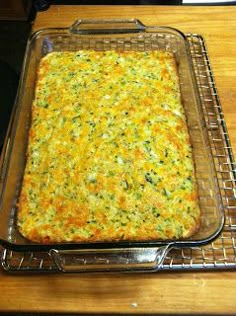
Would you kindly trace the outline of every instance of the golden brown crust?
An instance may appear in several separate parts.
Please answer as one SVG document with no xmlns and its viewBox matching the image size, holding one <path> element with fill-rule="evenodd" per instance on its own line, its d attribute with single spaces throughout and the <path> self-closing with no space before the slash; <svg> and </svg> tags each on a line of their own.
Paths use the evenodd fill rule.
<svg viewBox="0 0 236 316">
<path fill-rule="evenodd" d="M 40 62 L 35 98 L 33 106 L 26 167 L 18 207 L 18 226 L 21 233 L 30 240 L 42 243 L 72 242 L 119 241 L 144 241 L 186 238 L 191 236 L 198 230 L 200 223 L 200 212 L 197 195 L 197 189 L 189 137 L 183 108 L 181 103 L 177 72 L 174 58 L 172 54 L 160 51 L 146 52 L 114 52 L 79 51 L 50 53 Z"/>
</svg>

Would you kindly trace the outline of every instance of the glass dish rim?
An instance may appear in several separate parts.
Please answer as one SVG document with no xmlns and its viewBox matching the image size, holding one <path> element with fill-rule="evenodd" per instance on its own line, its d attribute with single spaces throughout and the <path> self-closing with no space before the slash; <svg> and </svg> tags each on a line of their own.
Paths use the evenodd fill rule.
<svg viewBox="0 0 236 316">
<path fill-rule="evenodd" d="M 222 229 L 223 229 L 225 218 L 222 205 L 221 206 L 221 222 L 217 230 L 211 235 L 204 239 L 196 240 L 187 239 L 161 240 L 143 242 L 137 241 L 98 242 L 82 243 L 60 243 L 40 244 L 36 243 L 26 244 L 20 244 L 12 243 L 6 240 L 0 239 L 0 243 L 7 248 L 18 251 L 42 251 L 54 249 L 63 250 L 86 249 L 103 249 L 136 248 L 143 248 L 168 246 L 169 247 L 190 247 L 204 245 L 211 242 L 220 234 Z M 7 149 L 9 136 L 13 133 L 11 145 L 14 145 L 14 133 L 11 129 L 15 126 L 14 122 L 17 121 L 18 105 L 20 103 L 19 99 L 19 95 L 25 83 L 26 67 L 29 58 L 30 47 L 37 37 L 44 34 L 53 33 L 59 35 L 58 31 L 63 32 L 63 34 L 71 34 L 71 28 L 79 21 L 85 21 L 83 20 L 78 20 L 70 27 L 66 27 L 46 28 L 38 30 L 30 36 L 27 46 L 22 70 L 23 69 L 19 85 L 18 92 L 9 127 L 2 153 L 0 169 L 2 171 L 6 153 L 10 159 L 11 155 Z M 147 29 L 154 32 L 161 31 L 171 32 L 180 36 L 184 43 L 186 55 L 189 63 L 190 73 L 191 71 L 194 88 L 196 84 L 192 67 L 190 54 L 188 48 L 186 37 L 182 32 L 177 29 L 167 26 L 146 26 L 136 19 L 130 19 L 127 21 L 132 22 L 137 21 L 138 25 L 142 25 L 142 29 L 137 31 L 141 33 L 148 33 Z M 127 34 L 130 29 L 122 29 L 122 34 Z M 120 22 L 120 19 L 105 20 L 105 21 L 116 22 Z M 198 93 L 198 89 L 194 89 L 194 94 Z M 104 33 L 108 35 L 116 34 L 111 32 L 109 33 Z M 97 35 L 92 33 L 90 34 L 85 33 L 85 35 Z M 102 24 L 105 19 L 99 19 Z M 96 20 L 90 20 L 94 22 Z"/>
</svg>

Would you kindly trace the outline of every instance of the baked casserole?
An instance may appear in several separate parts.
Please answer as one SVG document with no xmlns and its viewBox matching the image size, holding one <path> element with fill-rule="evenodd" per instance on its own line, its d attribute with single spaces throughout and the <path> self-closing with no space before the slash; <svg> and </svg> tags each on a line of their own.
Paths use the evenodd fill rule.
<svg viewBox="0 0 236 316">
<path fill-rule="evenodd" d="M 32 116 L 28 144 L 26 164 L 18 206 L 18 228 L 22 235 L 28 239 L 39 243 L 74 242 L 145 241 L 177 239 L 189 237 L 198 230 L 200 223 L 200 212 L 191 146 L 184 110 L 181 100 L 177 69 L 173 54 L 165 51 L 90 51 L 83 50 L 74 52 L 54 52 L 47 55 L 40 62 L 34 102 L 32 106 Z"/>
</svg>

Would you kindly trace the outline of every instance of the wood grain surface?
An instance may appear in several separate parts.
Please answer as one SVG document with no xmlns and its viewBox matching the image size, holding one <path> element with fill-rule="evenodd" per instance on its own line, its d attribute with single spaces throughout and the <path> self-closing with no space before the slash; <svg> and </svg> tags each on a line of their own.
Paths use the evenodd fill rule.
<svg viewBox="0 0 236 316">
<path fill-rule="evenodd" d="M 137 313 L 144 314 L 148 313 L 157 314 L 209 314 L 234 315 L 236 311 L 236 270 L 231 271 L 197 272 L 170 272 L 150 274 L 123 274 L 77 275 L 73 274 L 67 275 L 60 274 L 42 275 L 9 275 L 0 271 L 0 311 L 36 312 L 99 313 Z M 48 27 L 68 27 L 78 18 L 137 18 L 147 25 L 167 25 L 177 28 L 185 33 L 197 33 L 203 35 L 206 41 L 213 71 L 234 152 L 236 152 L 236 47 L 236 7 L 195 7 L 139 6 L 52 6 L 49 10 L 38 14 L 33 27 L 34 31 Z"/>
</svg>

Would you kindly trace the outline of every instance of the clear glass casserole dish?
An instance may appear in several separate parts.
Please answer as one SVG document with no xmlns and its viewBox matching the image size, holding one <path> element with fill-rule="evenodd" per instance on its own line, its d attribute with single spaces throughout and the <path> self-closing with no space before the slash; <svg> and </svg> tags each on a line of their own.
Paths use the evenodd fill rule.
<svg viewBox="0 0 236 316">
<path fill-rule="evenodd" d="M 220 233 L 224 223 L 224 213 L 212 155 L 197 88 L 192 67 L 188 44 L 183 34 L 175 29 L 164 27 L 146 27 L 139 20 L 77 20 L 72 27 L 64 29 L 47 29 L 36 32 L 29 41 L 26 52 L 23 70 L 17 98 L 11 121 L 2 154 L 0 168 L 1 172 L 0 193 L 0 242 L 4 247 L 18 251 L 49 251 L 61 271 L 67 255 L 73 253 L 75 257 L 74 271 L 115 270 L 156 270 L 171 247 L 178 247 L 197 246 L 211 242 Z M 105 50 L 137 50 L 142 51 L 160 49 L 174 53 L 178 68 L 182 101 L 186 115 L 192 150 L 198 187 L 199 201 L 201 212 L 201 226 L 198 232 L 188 239 L 147 242 L 79 243 L 37 244 L 22 237 L 16 226 L 17 212 L 16 203 L 19 195 L 26 159 L 27 142 L 31 116 L 31 106 L 33 101 L 36 81 L 37 68 L 42 57 L 51 52 L 58 51 L 75 51 L 80 49 Z M 80 258 L 87 258 L 87 265 L 79 265 Z"/>
</svg>

